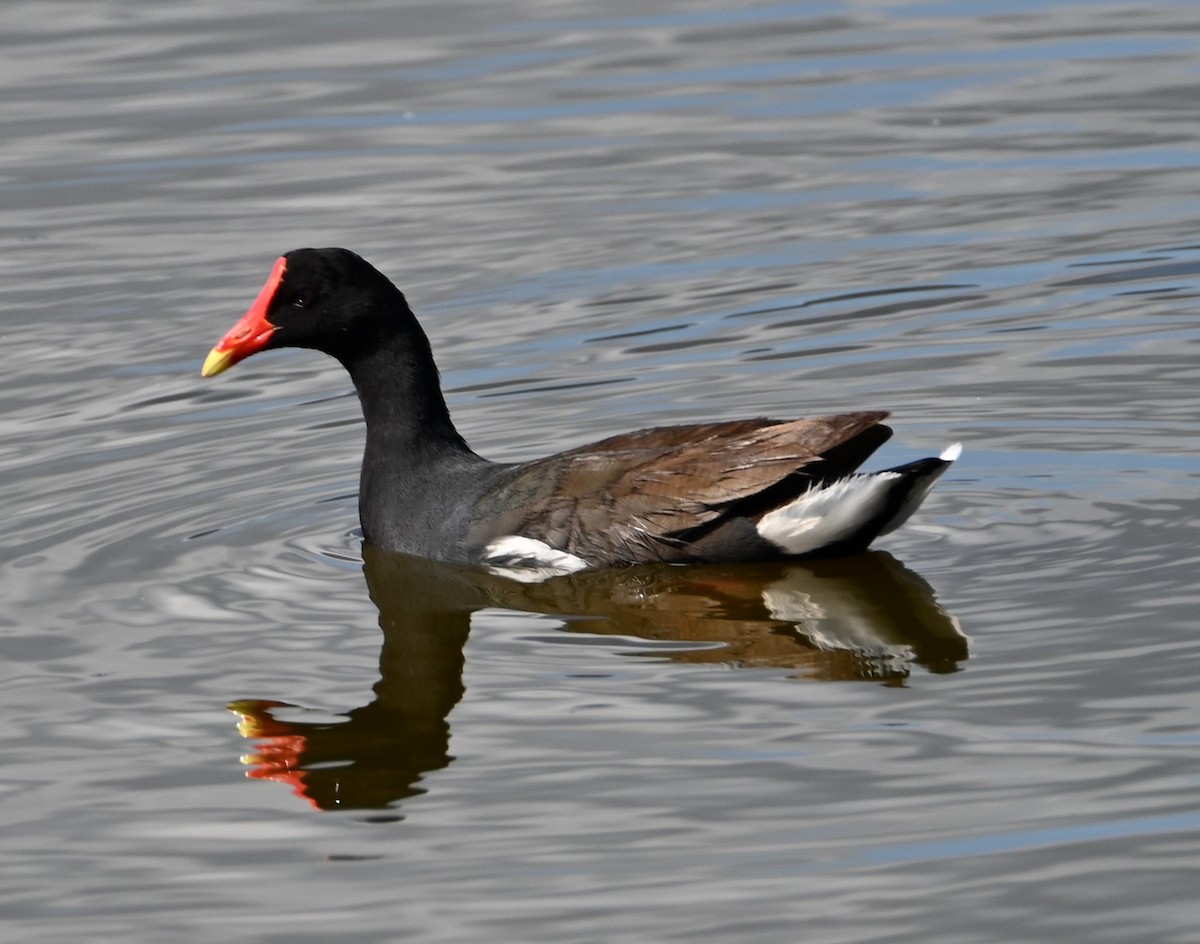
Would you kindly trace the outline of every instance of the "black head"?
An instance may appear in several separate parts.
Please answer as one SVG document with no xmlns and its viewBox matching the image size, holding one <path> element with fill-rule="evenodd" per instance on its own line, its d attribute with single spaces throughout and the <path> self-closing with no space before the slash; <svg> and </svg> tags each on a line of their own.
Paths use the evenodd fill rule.
<svg viewBox="0 0 1200 944">
<path fill-rule="evenodd" d="M 378 348 L 384 339 L 403 332 L 417 332 L 420 348 L 424 339 L 401 293 L 384 275 L 352 251 L 338 248 L 314 249 L 295 249 L 280 258 L 252 306 L 210 353 L 201 372 L 205 376 L 213 376 L 254 353 L 271 348 L 290 347 L 312 348 L 331 355 L 347 365 Z"/>
</svg>

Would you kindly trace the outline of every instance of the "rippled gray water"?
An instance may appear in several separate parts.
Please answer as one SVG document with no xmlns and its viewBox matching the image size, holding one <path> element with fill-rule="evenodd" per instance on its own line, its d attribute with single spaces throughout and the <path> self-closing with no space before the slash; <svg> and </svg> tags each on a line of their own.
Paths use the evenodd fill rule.
<svg viewBox="0 0 1200 944">
<path fill-rule="evenodd" d="M 1192 2 L 635 4 L 113 3 L 7 4 L 0 55 L 0 299 L 6 368 L 0 378 L 4 540 L 0 612 L 0 933 L 5 941 L 930 941 L 1200 942 L 1195 895 L 1200 859 L 1197 530 L 1200 412 L 1200 163 L 1197 146 L 1200 19 Z M 361 553 L 354 506 L 362 423 L 348 381 L 333 362 L 299 350 L 261 356 L 212 382 L 197 376 L 203 355 L 253 298 L 278 253 L 300 245 L 349 245 L 395 277 L 430 330 L 456 419 L 477 450 L 493 458 L 526 458 L 638 425 L 888 407 L 898 433 L 885 458 L 902 462 L 961 439 L 967 450 L 914 522 L 864 558 L 812 567 L 636 570 L 523 587 Z"/>
</svg>

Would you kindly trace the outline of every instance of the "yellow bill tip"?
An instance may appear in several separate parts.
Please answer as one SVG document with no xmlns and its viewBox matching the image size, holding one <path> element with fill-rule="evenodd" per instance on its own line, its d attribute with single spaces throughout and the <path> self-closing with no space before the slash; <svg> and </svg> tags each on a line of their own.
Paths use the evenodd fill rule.
<svg viewBox="0 0 1200 944">
<path fill-rule="evenodd" d="M 202 377 L 206 378 L 214 376 L 229 368 L 234 362 L 236 354 L 232 351 L 224 351 L 214 348 L 207 356 L 202 366 L 201 373 Z"/>
</svg>

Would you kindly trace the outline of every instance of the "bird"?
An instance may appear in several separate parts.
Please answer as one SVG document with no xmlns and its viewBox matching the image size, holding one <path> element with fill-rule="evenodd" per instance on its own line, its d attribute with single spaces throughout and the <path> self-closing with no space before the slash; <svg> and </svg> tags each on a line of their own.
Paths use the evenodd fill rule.
<svg viewBox="0 0 1200 944">
<path fill-rule="evenodd" d="M 367 428 L 358 495 L 363 542 L 381 550 L 511 572 L 557 575 L 604 567 L 643 564 L 725 563 L 856 554 L 906 521 L 962 450 L 957 442 L 940 454 L 871 473 L 858 472 L 860 465 L 891 436 L 886 411 L 874 410 L 789 420 L 762 417 L 649 428 L 617 435 L 528 462 L 494 462 L 475 453 L 452 424 L 429 341 L 401 291 L 379 270 L 350 250 L 303 248 L 281 255 L 247 313 L 220 339 L 202 364 L 202 377 L 212 377 L 259 351 L 287 347 L 314 349 L 336 358 L 351 375 Z"/>
</svg>

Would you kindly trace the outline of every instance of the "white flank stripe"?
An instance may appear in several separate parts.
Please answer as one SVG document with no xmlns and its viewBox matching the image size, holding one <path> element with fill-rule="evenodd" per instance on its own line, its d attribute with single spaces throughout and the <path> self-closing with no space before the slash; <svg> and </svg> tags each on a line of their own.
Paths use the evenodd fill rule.
<svg viewBox="0 0 1200 944">
<path fill-rule="evenodd" d="M 850 536 L 865 522 L 879 514 L 890 483 L 899 478 L 901 474 L 893 472 L 881 472 L 876 474 L 842 479 L 822 488 L 810 490 L 792 502 L 764 515 L 757 525 L 758 534 L 790 554 L 801 554 L 814 551 Z"/>
<path fill-rule="evenodd" d="M 554 548 L 542 541 L 518 535 L 509 535 L 497 539 L 486 546 L 483 562 L 493 571 L 516 580 L 537 582 L 548 577 L 572 573 L 589 567 L 587 562 L 572 554 Z"/>
</svg>

